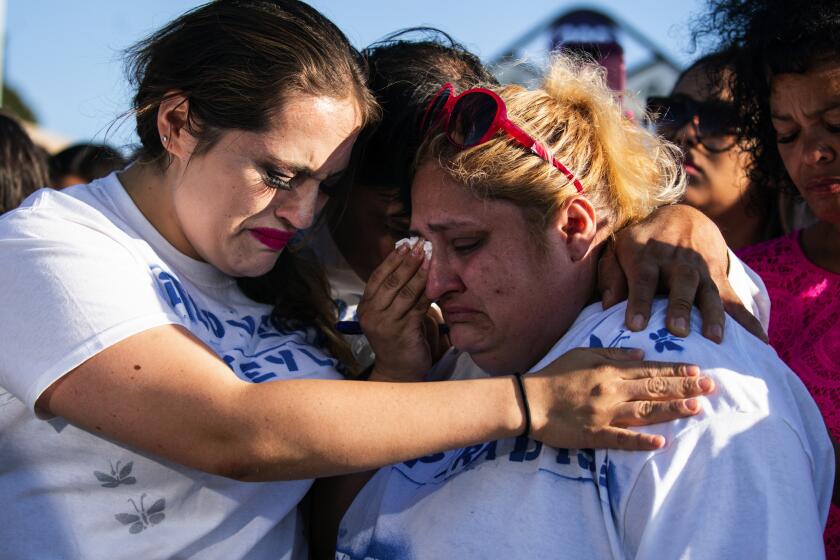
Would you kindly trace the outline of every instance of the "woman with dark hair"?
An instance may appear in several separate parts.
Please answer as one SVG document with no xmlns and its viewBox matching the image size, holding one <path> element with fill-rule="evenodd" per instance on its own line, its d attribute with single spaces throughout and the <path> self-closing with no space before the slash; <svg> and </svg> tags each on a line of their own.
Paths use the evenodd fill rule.
<svg viewBox="0 0 840 560">
<path fill-rule="evenodd" d="M 48 180 L 46 162 L 43 150 L 36 146 L 16 118 L 0 110 L 0 215 L 15 208 L 31 193 L 47 185 Z"/>
<path fill-rule="evenodd" d="M 670 96 L 648 98 L 648 110 L 658 132 L 681 147 L 683 154 L 683 166 L 688 179 L 684 202 L 698 209 L 711 218 L 721 231 L 729 247 L 736 250 L 779 235 L 782 231 L 776 201 L 771 198 L 758 197 L 747 175 L 751 156 L 745 143 L 739 141 L 738 132 L 737 111 L 732 103 L 729 82 L 732 76 L 732 60 L 734 52 L 722 51 L 703 56 L 692 64 L 678 77 Z"/>
<path fill-rule="evenodd" d="M 513 377 L 434 384 L 377 383 L 340 380 L 336 359 L 343 360 L 347 347 L 334 329 L 327 284 L 286 248 L 340 184 L 359 131 L 379 114 L 357 53 L 333 24 L 308 5 L 292 0 L 216 0 L 183 15 L 131 49 L 129 59 L 137 88 L 133 103 L 141 149 L 134 164 L 103 179 L 59 191 L 41 190 L 0 220 L 0 306 L 5 318 L 0 327 L 0 411 L 0 503 L 14 510 L 0 524 L 4 554 L 17 558 L 298 558 L 307 555 L 298 505 L 314 477 L 355 471 L 521 432 L 526 414 Z M 530 379 L 534 437 L 560 447 L 584 437 L 588 446 L 648 449 L 663 446 L 663 438 L 626 430 L 630 426 L 697 414 L 690 397 L 708 392 L 712 385 L 685 364 L 639 362 L 639 352 L 604 350 L 569 354 Z M 279 279 L 284 289 L 267 299 L 264 282 Z M 575 379 L 579 392 L 561 389 L 561 380 Z"/>
<path fill-rule="evenodd" d="M 406 235 L 410 218 L 410 185 L 416 151 L 423 138 L 418 122 L 425 102 L 434 92 L 436 84 L 449 80 L 466 86 L 495 79 L 476 57 L 444 32 L 431 28 L 415 28 L 397 32 L 368 47 L 362 53 L 369 69 L 368 84 L 382 109 L 382 119 L 362 133 L 353 157 L 354 170 L 351 186 L 328 203 L 325 223 L 318 229 L 313 245 L 319 259 L 324 266 L 341 321 L 357 321 L 356 310 L 369 275 L 392 252 L 395 243 Z M 347 336 L 359 367 L 363 369 L 372 365 L 374 357 L 361 334 Z M 433 313 L 428 319 L 430 329 L 440 318 Z M 440 343 L 445 351 L 445 340 L 430 335 L 433 343 Z"/>
<path fill-rule="evenodd" d="M 765 281 L 772 303 L 769 339 L 781 358 L 799 375 L 815 399 L 835 440 L 840 436 L 840 32 L 840 3 L 832 0 L 799 1 L 775 0 L 749 1 L 713 0 L 706 27 L 721 35 L 727 46 L 737 49 L 732 99 L 740 111 L 740 126 L 754 157 L 749 177 L 772 198 L 779 189 L 800 195 L 818 220 L 815 224 L 743 251 L 741 256 Z M 825 535 L 828 557 L 840 559 L 840 511 L 833 505 Z"/>
</svg>

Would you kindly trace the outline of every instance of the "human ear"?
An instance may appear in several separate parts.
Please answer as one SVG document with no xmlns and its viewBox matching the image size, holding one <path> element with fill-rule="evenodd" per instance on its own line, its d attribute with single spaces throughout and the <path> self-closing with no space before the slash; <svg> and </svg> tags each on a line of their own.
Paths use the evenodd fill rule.
<svg viewBox="0 0 840 560">
<path fill-rule="evenodd" d="M 560 233 L 566 246 L 570 259 L 574 262 L 582 260 L 594 246 L 597 230 L 597 222 L 594 208 L 584 196 L 576 196 L 566 203 L 558 212 L 555 226 Z"/>
<path fill-rule="evenodd" d="M 157 117 L 157 126 L 161 143 L 165 151 L 172 157 L 185 161 L 189 159 L 196 145 L 197 141 L 189 131 L 189 99 L 179 91 L 168 92 L 159 106 Z"/>
</svg>

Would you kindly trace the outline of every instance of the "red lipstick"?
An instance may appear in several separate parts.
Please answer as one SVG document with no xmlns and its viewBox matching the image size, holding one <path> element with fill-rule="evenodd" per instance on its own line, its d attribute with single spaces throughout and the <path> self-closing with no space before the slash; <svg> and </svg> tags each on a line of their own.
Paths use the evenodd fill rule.
<svg viewBox="0 0 840 560">
<path fill-rule="evenodd" d="M 294 235 L 294 233 L 286 231 L 269 228 L 254 228 L 249 231 L 259 242 L 269 249 L 277 252 L 282 251 Z"/>
</svg>

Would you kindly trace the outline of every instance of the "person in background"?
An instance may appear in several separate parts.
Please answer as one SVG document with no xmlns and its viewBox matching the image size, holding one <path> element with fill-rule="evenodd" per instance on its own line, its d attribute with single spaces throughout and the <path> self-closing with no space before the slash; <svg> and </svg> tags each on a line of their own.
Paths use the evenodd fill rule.
<svg viewBox="0 0 840 560">
<path fill-rule="evenodd" d="M 114 171 L 121 170 L 127 163 L 124 157 L 116 150 L 110 146 L 99 144 L 75 144 L 51 156 L 49 162 L 51 187 L 60 189 L 77 184 L 89 183 L 96 179 L 104 177 Z"/>
<path fill-rule="evenodd" d="M 672 148 L 624 117 L 597 68 L 556 58 L 547 72 L 542 90 L 529 91 L 519 86 L 475 88 L 460 92 L 447 85 L 430 105 L 437 133 L 420 148 L 412 192 L 411 233 L 431 241 L 434 250 L 418 269 L 397 252 L 371 275 L 359 313 L 373 324 L 402 322 L 404 335 L 372 331 L 369 336 L 376 354 L 400 338 L 405 360 L 392 374 L 414 374 L 412 363 L 426 364 L 428 349 L 413 343 L 422 309 L 431 300 L 439 302 L 458 356 L 453 372 L 433 371 L 444 379 L 536 371 L 553 357 L 576 347 L 637 347 L 662 358 L 691 356 L 716 382 L 716 392 L 706 397 L 702 414 L 642 429 L 667 437 L 666 448 L 641 453 L 557 448 L 531 441 L 527 427 L 517 437 L 430 455 L 380 469 L 358 495 L 342 521 L 335 559 L 528 558 L 819 558 L 822 554 L 822 531 L 830 502 L 834 473 L 832 446 L 820 413 L 804 386 L 771 348 L 730 320 L 721 345 L 700 336 L 700 315 L 693 312 L 690 335 L 676 338 L 665 327 L 666 301 L 655 301 L 649 326 L 640 333 L 625 328 L 623 304 L 606 310 L 596 301 L 597 251 L 616 228 L 643 218 L 659 203 L 678 200 L 685 182 Z M 530 401 L 529 373 L 517 377 L 524 402 Z M 464 363 L 473 360 L 482 373 Z"/>
<path fill-rule="evenodd" d="M 720 36 L 725 45 L 736 50 L 733 101 L 739 109 L 739 127 L 749 143 L 752 160 L 749 177 L 767 199 L 776 197 L 779 190 L 795 193 L 803 199 L 817 219 L 813 225 L 741 251 L 742 259 L 764 279 L 772 302 L 769 338 L 781 358 L 797 373 L 813 395 L 836 442 L 840 434 L 840 33 L 840 3 L 831 0 L 799 1 L 764 0 L 758 1 L 712 0 L 705 30 Z M 840 558 L 840 510 L 834 505 L 824 534 L 828 558 Z M 840 498 L 840 492 L 835 491 L 835 504 Z"/>
<path fill-rule="evenodd" d="M 15 208 L 30 194 L 48 184 L 48 178 L 46 162 L 43 151 L 33 143 L 31 139 L 15 117 L 0 110 L 0 215 Z"/>
<path fill-rule="evenodd" d="M 729 247 L 736 250 L 782 234 L 778 211 L 774 199 L 756 197 L 754 188 L 747 175 L 751 160 L 751 154 L 739 139 L 737 127 L 737 112 L 733 104 L 729 83 L 732 77 L 732 52 L 724 51 L 707 55 L 696 61 L 680 75 L 669 97 L 648 98 L 648 113 L 654 121 L 658 132 L 681 147 L 683 154 L 683 164 L 688 180 L 684 203 L 696 208 L 712 219 L 721 231 Z"/>
</svg>

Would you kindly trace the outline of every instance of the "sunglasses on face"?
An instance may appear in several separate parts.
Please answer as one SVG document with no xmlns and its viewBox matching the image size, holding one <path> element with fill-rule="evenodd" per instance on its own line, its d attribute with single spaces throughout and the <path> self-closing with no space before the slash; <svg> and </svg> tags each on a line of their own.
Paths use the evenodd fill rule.
<svg viewBox="0 0 840 560">
<path fill-rule="evenodd" d="M 695 129 L 698 142 L 711 152 L 722 152 L 730 149 L 736 144 L 737 126 L 737 117 L 734 107 L 730 104 L 718 101 L 698 102 L 686 96 L 678 96 L 669 97 L 648 97 L 646 112 L 657 133 L 669 139 L 676 137 L 678 131 L 687 124 L 691 123 Z"/>
<path fill-rule="evenodd" d="M 425 133 L 441 125 L 447 138 L 452 144 L 460 149 L 470 148 L 488 142 L 500 131 L 559 170 L 575 187 L 580 194 L 583 190 L 583 186 L 570 170 L 553 156 L 546 146 L 532 137 L 507 118 L 507 111 L 505 103 L 495 92 L 484 88 L 471 88 L 455 96 L 453 86 L 447 82 L 430 100 L 421 123 L 421 131 Z"/>
</svg>

